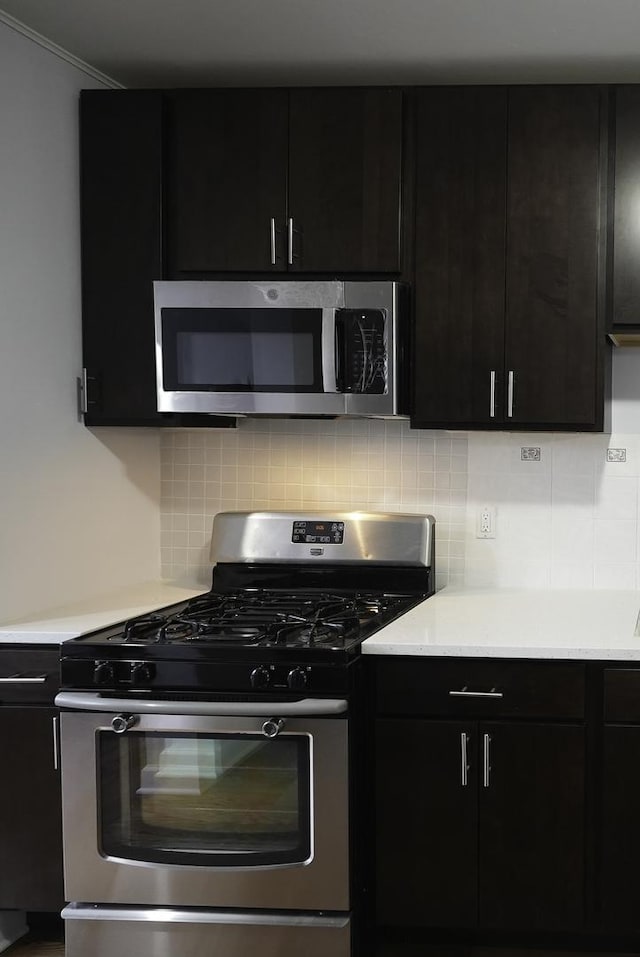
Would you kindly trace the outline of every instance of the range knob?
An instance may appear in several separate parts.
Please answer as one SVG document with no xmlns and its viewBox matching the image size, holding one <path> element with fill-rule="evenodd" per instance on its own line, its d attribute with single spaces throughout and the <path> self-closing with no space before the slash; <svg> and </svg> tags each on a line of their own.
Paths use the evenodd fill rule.
<svg viewBox="0 0 640 957">
<path fill-rule="evenodd" d="M 148 663 L 142 662 L 134 662 L 131 667 L 131 672 L 130 676 L 132 685 L 141 685 L 150 682 L 153 676 L 152 668 Z"/>
<path fill-rule="evenodd" d="M 292 690 L 301 690 L 307 687 L 308 681 L 307 673 L 300 667 L 295 667 L 289 671 L 287 678 L 287 685 Z"/>
<path fill-rule="evenodd" d="M 268 669 L 264 666 L 260 665 L 251 672 L 250 679 L 250 683 L 252 688 L 259 690 L 265 689 L 269 687 L 271 675 Z"/>
<path fill-rule="evenodd" d="M 113 685 L 115 681 L 115 671 L 112 663 L 104 661 L 100 662 L 96 662 L 93 675 L 94 684 L 103 686 L 106 685 Z"/>
</svg>

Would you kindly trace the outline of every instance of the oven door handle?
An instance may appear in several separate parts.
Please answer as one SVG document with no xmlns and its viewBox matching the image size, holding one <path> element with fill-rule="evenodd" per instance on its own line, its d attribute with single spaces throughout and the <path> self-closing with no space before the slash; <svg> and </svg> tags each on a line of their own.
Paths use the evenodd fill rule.
<svg viewBox="0 0 640 957">
<path fill-rule="evenodd" d="M 84 711 L 113 712 L 123 712 L 141 714 L 213 716 L 239 716 L 271 718 L 275 716 L 308 716 L 341 714 L 348 710 L 348 702 L 343 699 L 308 698 L 296 701 L 249 701 L 243 702 L 231 701 L 182 701 L 105 697 L 95 693 L 68 692 L 64 691 L 55 696 L 55 704 L 60 708 Z"/>
</svg>

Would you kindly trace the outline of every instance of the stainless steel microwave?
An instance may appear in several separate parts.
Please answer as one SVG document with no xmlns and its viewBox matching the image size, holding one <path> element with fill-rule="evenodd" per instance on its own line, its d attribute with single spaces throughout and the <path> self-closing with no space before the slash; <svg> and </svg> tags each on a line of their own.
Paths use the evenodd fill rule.
<svg viewBox="0 0 640 957">
<path fill-rule="evenodd" d="M 408 287 L 392 281 L 184 281 L 154 282 L 158 411 L 243 415 L 371 416 L 382 417 L 406 414 L 405 340 L 408 328 Z"/>
</svg>

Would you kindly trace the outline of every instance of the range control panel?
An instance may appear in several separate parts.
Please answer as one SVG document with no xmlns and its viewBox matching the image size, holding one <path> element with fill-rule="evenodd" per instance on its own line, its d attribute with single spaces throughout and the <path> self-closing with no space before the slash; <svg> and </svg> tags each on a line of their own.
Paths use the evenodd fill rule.
<svg viewBox="0 0 640 957">
<path fill-rule="evenodd" d="M 344 541 L 344 535 L 345 523 L 341 521 L 318 521 L 296 520 L 293 524 L 291 541 L 295 543 L 310 544 L 330 544 L 341 545 Z"/>
</svg>

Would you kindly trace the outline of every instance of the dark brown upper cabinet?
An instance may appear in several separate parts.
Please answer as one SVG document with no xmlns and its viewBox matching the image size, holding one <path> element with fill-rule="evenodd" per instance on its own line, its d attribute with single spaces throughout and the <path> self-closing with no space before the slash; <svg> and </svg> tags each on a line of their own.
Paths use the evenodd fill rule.
<svg viewBox="0 0 640 957">
<path fill-rule="evenodd" d="M 172 279 L 212 273 L 289 272 L 340 274 L 400 272 L 400 235 L 403 93 L 397 89 L 294 89 L 290 90 L 177 90 L 168 95 L 168 205 L 169 269 Z"/>
<path fill-rule="evenodd" d="M 159 94 L 142 92 L 83 91 L 80 104 L 81 216 L 82 260 L 83 363 L 87 372 L 87 424 L 153 424 L 157 421 L 154 347 L 153 280 L 162 278 L 162 99 Z"/>
<path fill-rule="evenodd" d="M 415 115 L 416 137 L 416 322 L 413 424 L 419 427 L 520 428 L 602 430 L 604 413 L 605 344 L 600 224 L 604 209 L 606 98 L 599 88 L 587 86 L 433 88 L 416 91 Z"/>
<path fill-rule="evenodd" d="M 629 327 L 635 327 L 635 332 L 640 331 L 640 85 L 614 87 L 611 92 L 612 102 L 612 144 L 614 151 L 612 183 L 613 233 L 610 243 L 609 276 L 609 298 L 608 307 L 610 327 L 615 331 L 630 332 Z"/>
<path fill-rule="evenodd" d="M 85 424 L 89 426 L 200 426 L 233 426 L 235 419 L 209 416 L 192 416 L 158 413 L 156 399 L 155 343 L 153 296 L 153 281 L 165 278 L 163 203 L 163 157 L 164 113 L 163 94 L 153 91 L 118 91 L 88 90 L 81 93 L 80 112 L 82 312 L 83 362 L 86 372 L 86 405 Z"/>
</svg>

